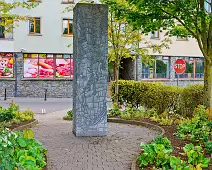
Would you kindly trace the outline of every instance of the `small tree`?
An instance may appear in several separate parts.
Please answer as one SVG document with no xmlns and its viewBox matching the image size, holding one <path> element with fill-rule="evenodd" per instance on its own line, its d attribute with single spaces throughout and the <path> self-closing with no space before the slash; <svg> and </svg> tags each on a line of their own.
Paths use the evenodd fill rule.
<svg viewBox="0 0 212 170">
<path fill-rule="evenodd" d="M 23 8 L 29 9 L 29 10 L 37 6 L 40 3 L 36 3 L 36 0 L 32 0 L 30 3 L 22 2 L 24 3 L 18 2 L 8 3 L 4 1 L 0 1 L 0 14 L 1 20 L 4 22 L 0 22 L 0 26 L 3 27 L 4 27 L 4 32 L 11 32 L 13 27 L 16 26 L 18 26 L 18 22 L 21 21 L 26 21 L 28 19 L 27 16 L 22 16 L 14 13 L 13 10 L 20 7 Z"/>
<path fill-rule="evenodd" d="M 151 42 L 146 41 L 140 30 L 135 30 L 133 26 L 128 24 L 128 23 L 122 16 L 122 9 L 118 8 L 115 7 L 117 6 L 109 5 L 109 12 L 108 31 L 109 53 L 109 63 L 113 63 L 114 65 L 115 73 L 116 77 L 115 82 L 116 80 L 115 91 L 115 102 L 118 103 L 118 93 L 119 87 L 118 89 L 119 72 L 121 65 L 122 60 L 127 58 L 131 58 L 133 61 L 136 57 L 137 56 L 142 57 L 142 61 L 145 63 L 150 63 L 155 60 L 149 55 L 149 50 L 153 50 L 153 52 L 161 52 L 162 48 L 166 47 L 167 48 L 168 48 L 168 44 L 171 41 L 167 38 L 162 41 L 160 45 L 156 45 L 151 43 Z M 140 47 L 141 42 L 143 45 L 143 47 Z"/>
<path fill-rule="evenodd" d="M 204 67 L 204 104 L 210 109 L 210 113 L 212 116 L 212 12 L 212 0 L 136 0 L 107 0 L 107 3 L 123 10 L 124 12 L 124 17 L 135 27 L 142 30 L 142 32 L 146 32 L 155 31 L 160 29 L 167 30 L 167 34 L 175 36 L 186 37 L 192 37 L 196 39 L 200 49 L 204 57 L 205 62 Z"/>
</svg>

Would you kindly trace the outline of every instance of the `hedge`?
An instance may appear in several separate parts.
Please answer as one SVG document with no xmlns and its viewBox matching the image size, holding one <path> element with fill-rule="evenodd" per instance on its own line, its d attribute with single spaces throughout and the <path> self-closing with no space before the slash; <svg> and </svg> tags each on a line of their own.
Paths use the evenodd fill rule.
<svg viewBox="0 0 212 170">
<path fill-rule="evenodd" d="M 161 83 L 156 83 L 138 82 L 134 81 L 120 80 L 119 83 L 119 95 L 118 93 L 119 104 L 131 104 L 136 107 L 141 106 L 143 106 L 148 109 L 153 109 L 154 107 L 158 113 L 162 113 L 166 110 L 176 110 L 176 112 L 189 116 L 193 111 L 195 107 L 201 104 L 203 104 L 203 85 L 196 85 L 185 87 L 185 88 L 173 86 L 168 86 L 164 85 Z M 110 89 L 111 97 L 114 103 L 115 95 L 115 82 L 113 82 Z"/>
</svg>

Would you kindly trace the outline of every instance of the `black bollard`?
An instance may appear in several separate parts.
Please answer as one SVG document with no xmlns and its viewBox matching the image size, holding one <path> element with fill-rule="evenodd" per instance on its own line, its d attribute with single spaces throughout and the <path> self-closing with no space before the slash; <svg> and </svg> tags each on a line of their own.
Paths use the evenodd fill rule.
<svg viewBox="0 0 212 170">
<path fill-rule="evenodd" d="M 45 96 L 44 101 L 48 100 L 47 99 L 47 89 L 45 89 Z"/>
<path fill-rule="evenodd" d="M 5 90 L 4 100 L 7 100 L 6 91 L 6 87 Z"/>
</svg>

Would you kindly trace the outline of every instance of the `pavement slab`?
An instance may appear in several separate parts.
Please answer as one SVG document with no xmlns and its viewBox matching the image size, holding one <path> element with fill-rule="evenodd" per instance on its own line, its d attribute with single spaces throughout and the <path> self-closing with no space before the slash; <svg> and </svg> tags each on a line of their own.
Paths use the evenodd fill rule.
<svg viewBox="0 0 212 170">
<path fill-rule="evenodd" d="M 48 151 L 48 168 L 51 170 L 130 170 L 132 161 L 136 159 L 137 154 L 139 153 L 140 147 L 140 143 L 146 143 L 150 141 L 158 135 L 159 133 L 144 127 L 132 125 L 113 123 L 108 123 L 108 135 L 104 137 L 76 137 L 72 132 L 72 121 L 66 121 L 61 119 L 66 113 L 69 109 L 54 112 L 50 114 L 37 114 L 35 118 L 39 120 L 39 124 L 33 129 L 35 133 L 36 138 L 43 144 Z"/>
</svg>

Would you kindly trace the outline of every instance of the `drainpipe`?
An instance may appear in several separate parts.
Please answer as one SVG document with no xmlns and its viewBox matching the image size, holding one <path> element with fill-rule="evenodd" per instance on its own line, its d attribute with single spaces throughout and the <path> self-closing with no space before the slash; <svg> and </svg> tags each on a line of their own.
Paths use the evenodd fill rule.
<svg viewBox="0 0 212 170">
<path fill-rule="evenodd" d="M 17 83 L 18 85 L 17 80 L 18 82 L 17 77 L 18 77 L 17 70 L 17 54 L 13 54 L 14 56 L 14 58 L 15 62 L 14 60 L 15 70 L 15 74 L 14 72 L 15 80 L 15 94 L 14 94 L 16 98 L 17 96 Z"/>
</svg>

